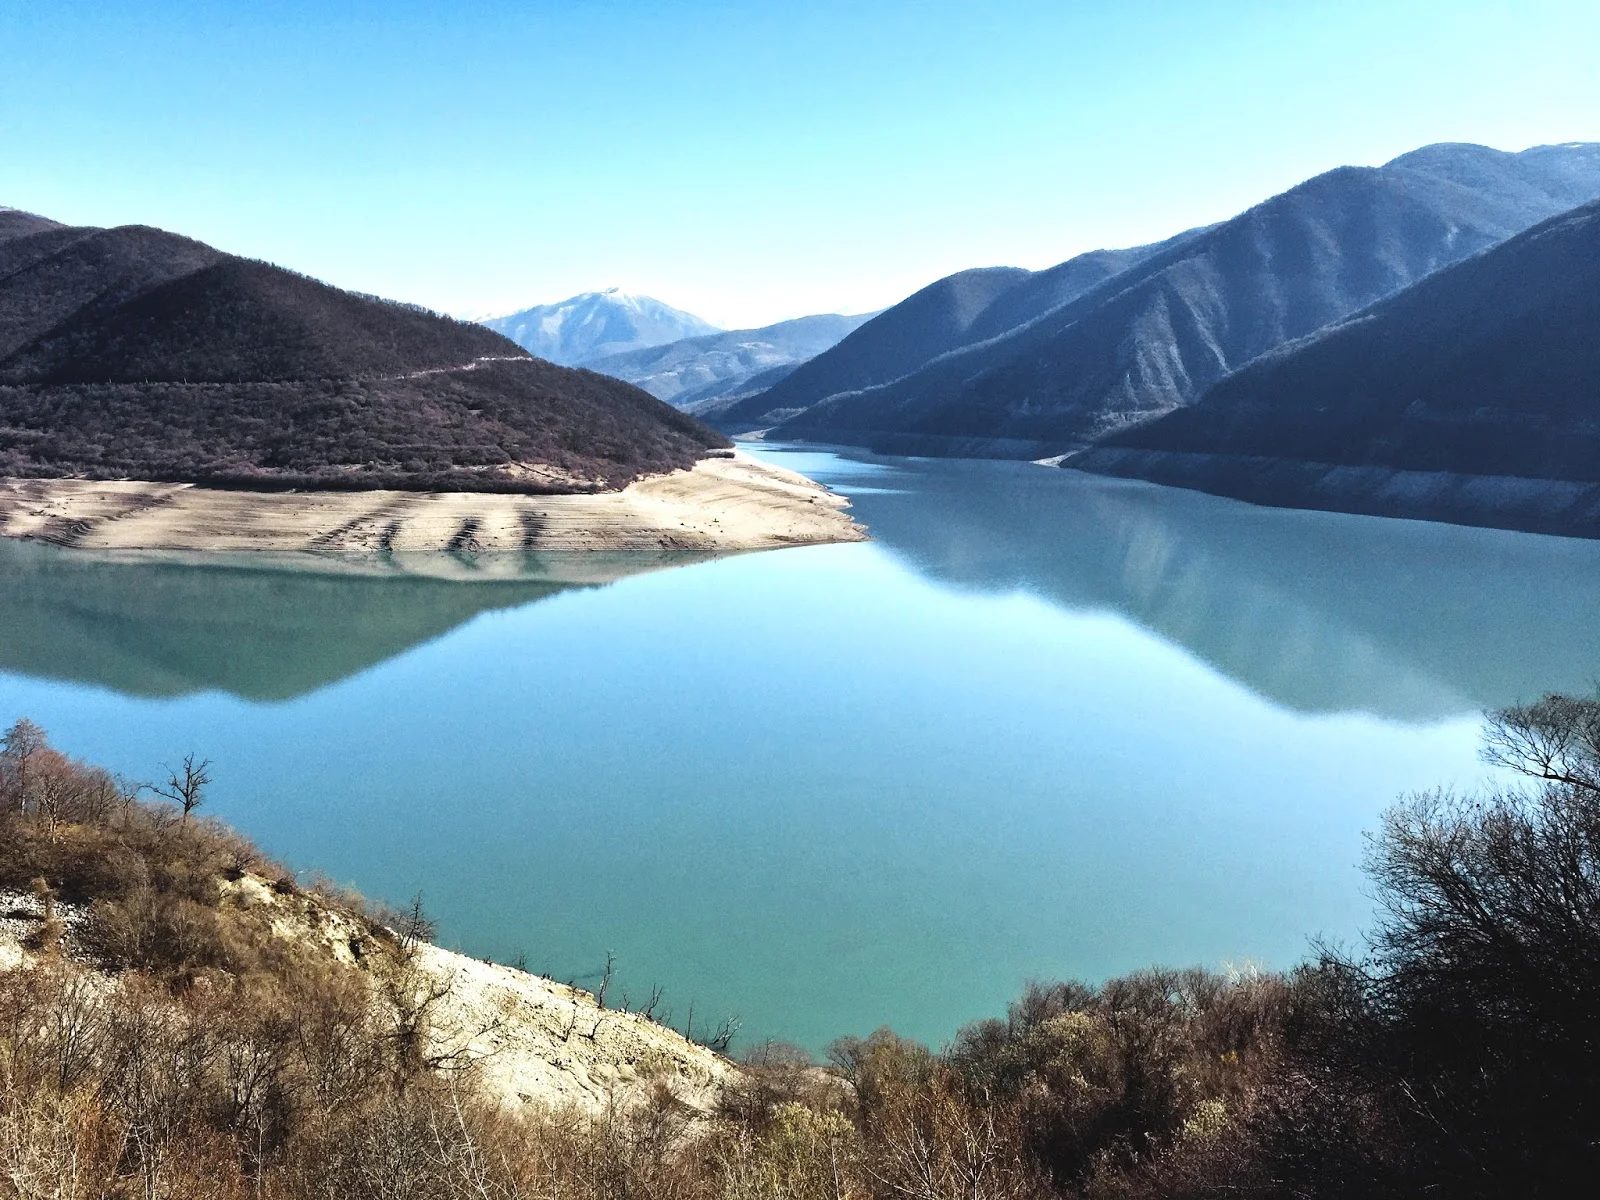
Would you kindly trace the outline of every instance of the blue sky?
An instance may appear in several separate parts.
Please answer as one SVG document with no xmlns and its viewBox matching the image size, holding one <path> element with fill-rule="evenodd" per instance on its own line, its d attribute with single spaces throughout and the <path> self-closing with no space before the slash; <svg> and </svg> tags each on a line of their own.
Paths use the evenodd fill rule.
<svg viewBox="0 0 1600 1200">
<path fill-rule="evenodd" d="M 1259 0 L 710 3 L 703 0 L 424 3 L 419 0 L 229 3 L 0 0 L 0 201 L 77 224 L 156 224 L 347 286 L 456 312 L 500 312 L 610 284 L 645 292 L 730 327 L 818 311 L 863 311 L 891 303 L 946 272 L 982 264 L 1048 265 L 1085 249 L 1151 240 L 1231 213 L 1339 163 L 1376 164 L 1427 141 L 1468 140 L 1514 150 L 1542 142 L 1600 139 L 1600 6 L 1593 1 Z"/>
</svg>

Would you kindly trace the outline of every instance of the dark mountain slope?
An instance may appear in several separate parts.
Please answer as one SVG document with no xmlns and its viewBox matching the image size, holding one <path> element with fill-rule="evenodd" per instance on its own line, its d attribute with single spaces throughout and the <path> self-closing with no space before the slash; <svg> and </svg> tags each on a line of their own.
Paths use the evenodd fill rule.
<svg viewBox="0 0 1600 1200">
<path fill-rule="evenodd" d="M 1084 466 L 1120 474 L 1139 474 L 1272 503 L 1431 515 L 1600 536 L 1600 488 L 1594 489 L 1590 509 L 1581 508 L 1582 488 L 1480 483 L 1463 497 L 1461 485 L 1413 478 L 1409 494 L 1396 488 L 1395 471 L 1459 477 L 1506 477 L 1600 486 L 1600 203 L 1590 203 L 1435 275 L 1351 319 L 1264 357 L 1214 386 L 1199 404 L 1116 438 L 1082 458 Z M 1347 496 L 1327 466 L 1363 468 L 1347 477 Z M 1374 481 L 1391 485 L 1386 495 L 1368 495 Z"/>
<path fill-rule="evenodd" d="M 624 382 L 539 361 L 495 332 L 416 308 L 343 291 L 275 267 L 234 257 L 181 237 L 138 226 L 98 231 L 7 219 L 15 234 L 0 241 L 0 473 L 18 476 L 128 477 L 252 486 L 392 487 L 545 491 L 619 486 L 642 474 L 686 466 L 725 439 Z"/>
<path fill-rule="evenodd" d="M 639 475 L 687 467 L 722 439 L 639 389 L 589 372 L 576 372 L 531 358 L 410 378 L 342 379 L 224 384 L 144 383 L 0 387 L 0 476 L 127 478 L 209 483 L 216 486 L 558 492 L 623 486 Z"/>
<path fill-rule="evenodd" d="M 1408 153 L 1389 162 L 1390 167 L 1420 171 L 1517 202 L 1530 209 L 1555 204 L 1560 212 L 1594 198 L 1594 176 L 1600 165 L 1600 145 L 1584 143 L 1538 146 L 1513 155 L 1484 146 L 1464 143 L 1436 143 Z"/>
<path fill-rule="evenodd" d="M 0 242 L 0 363 L 72 317 L 105 312 L 145 291 L 221 261 L 224 255 L 203 244 L 139 225 L 108 230 L 74 228 L 47 223 L 45 227 Z"/>
<path fill-rule="evenodd" d="M 259 262 L 228 258 L 145 290 L 114 307 L 99 303 L 79 312 L 0 363 L 0 382 L 64 383 L 174 379 L 194 382 L 277 381 L 386 375 L 457 366 L 482 358 L 524 358 L 525 354 L 482 326 L 443 318 L 420 309 L 349 293 Z"/>
<path fill-rule="evenodd" d="M 677 407 L 714 427 L 719 423 L 720 415 L 747 399 L 765 392 L 786 378 L 808 360 L 773 366 L 752 376 L 730 391 L 703 398 L 696 396 L 680 398 Z"/>
<path fill-rule="evenodd" d="M 1089 292 L 1108 280 L 1206 232 L 1205 228 L 1186 231 L 1162 242 L 1118 250 L 1098 250 L 1079 255 L 1056 266 L 1034 273 L 1001 295 L 973 321 L 964 344 L 971 345 L 1004 335 Z"/>
<path fill-rule="evenodd" d="M 1142 261 L 1201 232 L 1189 231 L 1165 242 L 1133 248 L 1087 252 L 1041 272 L 1030 272 L 1015 268 L 995 268 L 963 272 L 942 279 L 875 317 L 853 335 L 772 386 L 766 398 L 754 393 L 742 404 L 720 408 L 712 419 L 718 427 L 737 432 L 766 426 L 832 396 L 892 382 L 955 350 L 999 336 L 1079 296 Z"/>
<path fill-rule="evenodd" d="M 44 231 L 53 228 L 60 228 L 59 224 L 43 217 L 12 208 L 0 207 L 0 243 L 11 238 Z"/>
<path fill-rule="evenodd" d="M 824 352 L 870 319 L 870 314 L 855 316 L 821 314 L 783 321 L 769 326 L 710 334 L 594 359 L 584 364 L 590 369 L 627 381 L 680 408 L 742 391 L 755 377 L 781 367 L 791 368 Z"/>
<path fill-rule="evenodd" d="M 926 453 L 999 453 L 1034 457 L 1061 452 L 1191 402 L 1226 373 L 1290 340 L 1301 337 L 1564 209 L 1574 195 L 1600 196 L 1600 147 L 1551 147 L 1512 156 L 1480 147 L 1431 147 L 1383 168 L 1342 168 L 1315 178 L 1223 224 L 1177 242 L 1071 301 L 999 337 L 952 352 L 896 382 L 827 399 L 784 423 L 778 434 Z"/>
<path fill-rule="evenodd" d="M 875 317 L 827 352 L 796 369 L 771 390 L 720 415 L 719 427 L 734 430 L 759 427 L 768 411 L 796 411 L 837 392 L 892 380 L 966 340 L 969 327 L 998 296 L 1030 276 L 1021 268 L 986 268 L 967 271 L 941 279 Z"/>
</svg>

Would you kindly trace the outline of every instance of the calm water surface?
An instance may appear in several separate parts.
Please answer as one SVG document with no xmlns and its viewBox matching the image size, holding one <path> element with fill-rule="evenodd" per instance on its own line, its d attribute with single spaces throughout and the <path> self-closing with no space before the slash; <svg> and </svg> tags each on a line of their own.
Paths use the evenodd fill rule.
<svg viewBox="0 0 1600 1200">
<path fill-rule="evenodd" d="M 937 1043 L 967 1020 L 999 1011 L 1027 977 L 1100 977 L 1154 962 L 1293 964 L 1314 934 L 1349 939 L 1365 920 L 1360 834 L 1400 791 L 1477 781 L 1476 713 L 1551 689 L 1584 687 L 1600 673 L 1600 543 L 1254 507 L 1189 493 L 1008 463 L 865 459 L 771 447 L 762 453 L 849 493 L 874 542 L 737 556 L 664 569 L 671 556 L 427 560 L 397 578 L 88 558 L 28 544 L 0 544 L 0 721 L 30 714 L 70 751 L 146 780 L 191 747 L 215 760 L 214 811 L 291 863 L 398 902 L 421 889 L 447 943 L 582 982 L 614 950 L 621 983 L 636 999 L 659 982 L 678 1024 L 740 1013 L 747 1034 L 815 1046 L 884 1024 Z"/>
</svg>

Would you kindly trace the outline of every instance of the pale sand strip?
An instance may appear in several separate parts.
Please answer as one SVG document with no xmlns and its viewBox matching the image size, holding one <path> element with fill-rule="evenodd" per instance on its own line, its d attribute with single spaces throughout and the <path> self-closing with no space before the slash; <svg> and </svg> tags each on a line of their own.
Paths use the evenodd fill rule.
<svg viewBox="0 0 1600 1200">
<path fill-rule="evenodd" d="M 547 496 L 482 493 L 344 492 L 248 492 L 139 481 L 0 480 L 0 536 L 36 538 L 67 546 L 104 550 L 263 551 L 745 550 L 866 540 L 865 528 L 847 516 L 848 502 L 805 477 L 742 455 L 702 460 L 693 469 L 640 480 L 620 492 Z"/>
</svg>

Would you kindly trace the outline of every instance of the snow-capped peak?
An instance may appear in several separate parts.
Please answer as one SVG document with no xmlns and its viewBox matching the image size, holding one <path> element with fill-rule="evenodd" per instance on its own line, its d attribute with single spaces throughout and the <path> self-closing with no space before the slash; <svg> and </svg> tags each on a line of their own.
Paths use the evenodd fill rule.
<svg viewBox="0 0 1600 1200">
<path fill-rule="evenodd" d="M 503 317 L 485 319 L 481 323 L 509 337 L 534 354 L 565 365 L 577 365 L 610 354 L 662 344 L 718 331 L 717 327 L 650 297 L 630 294 L 615 286 L 603 290 L 583 293 L 553 304 L 537 306 Z"/>
</svg>

